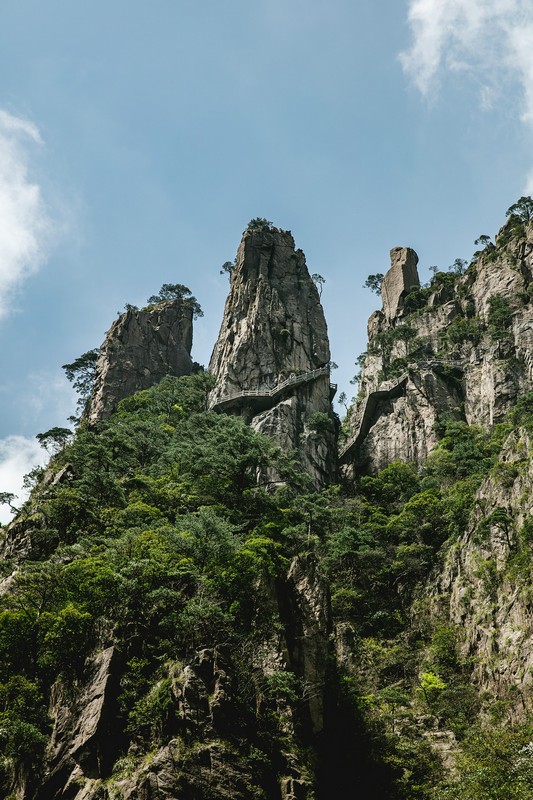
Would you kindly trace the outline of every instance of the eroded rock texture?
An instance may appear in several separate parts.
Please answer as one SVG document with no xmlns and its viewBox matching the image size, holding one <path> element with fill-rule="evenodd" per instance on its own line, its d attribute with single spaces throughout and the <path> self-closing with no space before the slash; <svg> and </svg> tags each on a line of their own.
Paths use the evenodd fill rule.
<svg viewBox="0 0 533 800">
<path fill-rule="evenodd" d="M 418 256 L 414 250 L 410 248 L 395 247 L 390 250 L 391 266 L 384 278 L 382 286 L 383 312 L 387 321 L 391 321 L 395 319 L 403 307 L 403 302 L 405 297 L 411 289 L 420 286 L 417 268 Z"/>
<path fill-rule="evenodd" d="M 288 451 L 295 451 L 314 485 L 321 486 L 333 477 L 335 470 L 335 433 L 330 399 L 329 346 L 326 324 L 317 289 L 309 274 L 303 252 L 295 249 L 291 232 L 272 228 L 245 232 L 238 251 L 219 336 L 208 367 L 218 380 L 211 397 L 211 405 L 214 409 L 243 415 L 256 430 L 274 437 Z M 275 481 L 277 476 L 272 475 L 268 478 Z"/>
<path fill-rule="evenodd" d="M 197 800 L 248 800 L 253 797 L 292 800 L 314 800 L 316 790 L 314 753 L 323 730 L 327 675 L 329 669 L 331 624 L 328 592 L 314 556 L 307 555 L 294 558 L 283 580 L 258 579 L 257 592 L 273 624 L 264 627 L 264 619 L 258 619 L 256 636 L 216 648 L 199 648 L 180 660 L 167 663 L 161 679 L 151 690 L 166 710 L 157 733 L 157 747 L 145 754 L 134 740 L 129 743 L 118 703 L 121 675 L 125 667 L 113 646 L 104 647 L 89 659 L 77 684 L 55 684 L 50 707 L 54 730 L 47 756 L 47 770 L 35 795 L 23 788 L 18 797 L 39 800 L 117 800 L 174 800 L 182 797 Z"/>
<path fill-rule="evenodd" d="M 505 716 L 512 722 L 522 721 L 532 709 L 533 667 L 533 619 L 529 570 L 520 569 L 520 560 L 528 543 L 528 536 L 524 528 L 533 513 L 533 498 L 531 492 L 533 477 L 533 443 L 527 431 L 518 429 L 512 433 L 503 449 L 498 467 L 483 483 L 478 491 L 467 529 L 461 539 L 448 549 L 443 566 L 428 587 L 436 619 L 444 613 L 463 633 L 463 654 L 471 659 L 473 667 L 472 680 L 481 696 L 499 699 Z"/>
<path fill-rule="evenodd" d="M 368 326 L 368 347 L 361 378 L 358 400 L 350 420 L 351 435 L 341 454 L 341 462 L 359 471 L 376 472 L 395 459 L 421 464 L 437 443 L 439 426 L 447 416 L 487 428 L 500 421 L 520 394 L 533 388 L 533 312 L 529 296 L 533 266 L 533 226 L 526 226 L 517 234 L 508 224 L 500 232 L 496 240 L 455 283 L 444 280 L 430 292 L 420 289 L 416 269 L 417 255 L 406 247 L 391 250 L 392 265 L 383 282 L 383 309 L 371 315 Z"/>
<path fill-rule="evenodd" d="M 108 417 L 116 407 L 120 400 L 136 392 L 154 385 L 167 375 L 177 376 L 190 374 L 192 367 L 191 351 L 193 328 L 193 310 L 190 304 L 181 300 L 172 300 L 141 310 L 130 308 L 115 321 L 106 335 L 97 364 L 95 384 L 87 417 L 93 423 Z"/>
</svg>

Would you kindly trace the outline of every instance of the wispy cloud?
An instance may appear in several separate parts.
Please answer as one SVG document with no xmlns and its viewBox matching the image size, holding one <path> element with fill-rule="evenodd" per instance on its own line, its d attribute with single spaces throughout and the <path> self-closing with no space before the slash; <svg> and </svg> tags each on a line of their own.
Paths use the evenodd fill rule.
<svg viewBox="0 0 533 800">
<path fill-rule="evenodd" d="M 23 478 L 35 465 L 43 465 L 47 459 L 47 455 L 35 439 L 14 435 L 0 440 L 0 492 L 11 492 L 19 497 L 15 504 L 20 504 L 27 496 L 22 487 Z M 7 505 L 0 505 L 0 522 L 5 524 L 11 519 L 12 513 Z"/>
<path fill-rule="evenodd" d="M 38 128 L 31 122 L 0 109 L 0 317 L 5 316 L 10 308 L 10 303 L 14 290 L 41 265 L 45 257 L 51 227 L 39 185 L 31 177 L 30 163 L 33 149 L 43 144 Z"/>
<path fill-rule="evenodd" d="M 408 18 L 413 36 L 413 42 L 410 50 L 401 54 L 400 59 L 406 72 L 410 75 L 418 89 L 426 96 L 433 90 L 443 70 L 475 71 L 479 80 L 485 78 L 490 84 L 503 73 L 522 82 L 524 90 L 528 89 L 527 82 L 531 79 L 533 63 L 533 9 L 530 0 L 410 0 Z M 526 103 L 533 99 L 525 96 Z"/>
<path fill-rule="evenodd" d="M 479 100 L 481 108 L 488 111 L 502 98 L 517 97 L 518 114 L 533 132 L 533 6 L 530 0 L 410 0 L 408 18 L 413 38 L 411 48 L 399 55 L 403 67 L 421 93 L 429 100 L 438 90 L 439 82 L 445 73 L 461 72 L 461 77 L 470 76 L 479 87 Z M 533 189 L 533 175 L 529 187 Z"/>
</svg>

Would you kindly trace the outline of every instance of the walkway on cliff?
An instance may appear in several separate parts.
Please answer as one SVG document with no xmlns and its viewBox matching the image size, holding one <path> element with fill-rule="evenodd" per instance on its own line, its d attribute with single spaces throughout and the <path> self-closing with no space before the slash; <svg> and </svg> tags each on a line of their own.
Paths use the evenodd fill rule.
<svg viewBox="0 0 533 800">
<path fill-rule="evenodd" d="M 361 420 L 356 435 L 348 441 L 344 448 L 339 452 L 339 459 L 340 463 L 345 462 L 352 453 L 355 448 L 363 441 L 372 426 L 372 419 L 377 406 L 381 401 L 391 399 L 400 396 L 407 381 L 409 376 L 407 372 L 400 376 L 397 380 L 388 382 L 384 384 L 377 390 L 369 393 L 363 400 L 360 415 Z"/>
<path fill-rule="evenodd" d="M 360 414 L 360 422 L 355 436 L 349 440 L 339 453 L 339 463 L 345 463 L 353 453 L 354 449 L 362 443 L 372 426 L 372 419 L 379 402 L 400 396 L 409 377 L 409 372 L 405 372 L 398 378 L 383 384 L 376 390 L 368 394 L 363 400 Z M 408 371 L 423 370 L 433 371 L 435 367 L 444 366 L 453 367 L 463 370 L 466 363 L 463 359 L 452 359 L 432 358 L 426 361 L 408 365 Z"/>
<path fill-rule="evenodd" d="M 210 403 L 209 410 L 220 411 L 225 411 L 235 406 L 241 405 L 243 400 L 250 401 L 260 406 L 266 404 L 266 408 L 270 405 L 282 395 L 288 388 L 313 381 L 322 376 L 329 375 L 330 370 L 330 366 L 325 366 L 305 373 L 297 374 L 291 374 L 288 378 L 272 387 L 265 386 L 257 389 L 245 390 L 224 396 Z M 334 395 L 337 388 L 335 384 L 330 384 L 330 399 Z"/>
</svg>

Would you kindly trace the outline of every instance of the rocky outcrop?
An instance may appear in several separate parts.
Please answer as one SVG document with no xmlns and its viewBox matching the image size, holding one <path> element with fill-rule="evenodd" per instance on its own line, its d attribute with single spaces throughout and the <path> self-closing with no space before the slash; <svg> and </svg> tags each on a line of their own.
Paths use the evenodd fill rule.
<svg viewBox="0 0 533 800">
<path fill-rule="evenodd" d="M 385 318 L 389 323 L 396 319 L 403 307 L 404 299 L 411 289 L 420 286 L 420 282 L 417 269 L 418 256 L 412 248 L 395 247 L 390 250 L 391 265 L 382 282 L 382 289 L 383 311 Z"/>
<path fill-rule="evenodd" d="M 78 692 L 62 685 L 55 686 L 51 701 L 54 730 L 48 756 L 48 771 L 35 800 L 56 800 L 67 797 L 77 800 L 173 800 L 178 797 L 206 800 L 247 800 L 251 797 L 280 797 L 289 800 L 313 800 L 315 796 L 314 755 L 324 724 L 324 701 L 330 653 L 331 622 L 328 592 L 314 555 L 295 557 L 283 579 L 258 578 L 257 592 L 261 599 L 261 626 L 266 608 L 274 623 L 266 632 L 271 634 L 228 647 L 198 649 L 192 657 L 166 665 L 167 674 L 150 690 L 164 713 L 158 725 L 157 746 L 146 756 L 133 741 L 127 748 L 127 737 L 111 724 L 123 725 L 116 704 L 121 667 L 113 647 L 104 648 L 88 661 Z"/>
<path fill-rule="evenodd" d="M 94 388 L 87 416 L 91 423 L 107 418 L 116 407 L 120 400 L 138 391 L 151 387 L 167 375 L 177 376 L 190 374 L 193 364 L 191 356 L 193 325 L 193 308 L 189 302 L 178 299 L 159 303 L 141 310 L 130 308 L 113 323 L 104 340 L 97 363 Z"/>
<path fill-rule="evenodd" d="M 438 441 L 437 427 L 439 416 L 445 413 L 454 414 L 460 405 L 460 396 L 456 389 L 436 373 L 429 370 L 421 370 L 417 373 L 405 373 L 397 378 L 381 384 L 362 399 L 357 411 L 355 434 L 340 451 L 340 461 L 344 464 L 351 463 L 357 471 L 378 471 L 395 461 L 408 461 L 422 464 Z"/>
<path fill-rule="evenodd" d="M 52 736 L 47 755 L 47 770 L 35 795 L 35 800 L 50 800 L 61 797 L 82 797 L 78 793 L 79 784 L 109 773 L 120 745 L 116 697 L 117 693 L 117 675 L 115 646 L 111 645 L 99 651 L 88 661 L 78 683 L 58 683 L 52 688 L 50 708 L 54 724 Z"/>
<path fill-rule="evenodd" d="M 487 429 L 499 422 L 520 394 L 533 388 L 533 311 L 529 295 L 533 266 L 533 225 L 503 229 L 494 244 L 486 248 L 463 275 L 439 274 L 430 288 L 418 289 L 416 270 L 417 255 L 408 248 L 395 248 L 392 252 L 393 265 L 383 280 L 383 310 L 372 313 L 368 326 L 368 347 L 360 380 L 358 400 L 349 417 L 349 437 L 341 453 L 341 461 L 351 470 L 375 472 L 394 460 L 412 461 L 421 465 L 438 441 L 438 428 L 443 419 L 453 417 Z"/>
<path fill-rule="evenodd" d="M 219 336 L 208 368 L 218 379 L 210 401 L 212 409 L 243 415 L 256 430 L 273 437 L 288 451 L 295 451 L 313 484 L 318 487 L 332 478 L 335 471 L 335 433 L 331 406 L 329 369 L 330 355 L 326 323 L 317 289 L 309 274 L 303 252 L 296 249 L 290 232 L 272 228 L 246 231 L 238 250 Z M 271 475 L 266 478 L 275 481 L 279 477 Z"/>
<path fill-rule="evenodd" d="M 498 698 L 503 716 L 514 722 L 523 720 L 532 709 L 533 690 L 533 613 L 531 602 L 529 558 L 525 556 L 530 547 L 530 535 L 533 504 L 531 489 L 533 478 L 533 444 L 527 431 L 519 430 L 512 433 L 503 449 L 499 463 L 482 485 L 477 493 L 468 527 L 462 538 L 449 547 L 442 567 L 427 589 L 437 618 L 444 613 L 463 634 L 463 655 L 470 659 L 473 667 L 472 680 L 481 697 L 491 701 Z"/>
</svg>

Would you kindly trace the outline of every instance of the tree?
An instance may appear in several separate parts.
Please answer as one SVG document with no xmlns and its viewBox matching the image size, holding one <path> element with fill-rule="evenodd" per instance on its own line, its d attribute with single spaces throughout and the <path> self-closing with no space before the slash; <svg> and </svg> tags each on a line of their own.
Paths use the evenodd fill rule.
<svg viewBox="0 0 533 800">
<path fill-rule="evenodd" d="M 319 297 L 321 297 L 324 283 L 325 283 L 325 279 L 320 274 L 316 273 L 311 275 L 311 278 L 317 288 L 317 289 L 319 293 Z"/>
<path fill-rule="evenodd" d="M 164 283 L 158 294 L 150 296 L 147 301 L 149 305 L 155 304 L 167 301 L 182 300 L 184 304 L 192 308 L 193 312 L 193 318 L 196 319 L 203 316 L 203 312 L 200 305 L 189 289 L 185 286 L 181 284 L 174 284 Z"/>
<path fill-rule="evenodd" d="M 465 259 L 456 258 L 453 263 L 449 268 L 449 271 L 455 274 L 459 275 L 463 275 L 467 267 L 468 263 Z"/>
<path fill-rule="evenodd" d="M 518 217 L 523 222 L 530 222 L 533 218 L 533 199 L 529 196 L 522 196 L 517 202 L 510 206 L 506 213 L 506 217 Z"/>
<path fill-rule="evenodd" d="M 494 800 L 531 800 L 533 789 L 533 762 L 532 729 L 531 724 L 527 723 L 520 726 L 490 730 L 486 728 L 474 728 L 466 739 L 458 758 L 457 777 L 450 786 L 450 792 L 441 795 L 451 800 L 460 797 L 464 800 L 476 800 L 483 798 Z"/>
<path fill-rule="evenodd" d="M 474 244 L 476 245 L 480 245 L 484 247 L 486 247 L 490 245 L 488 244 L 492 244 L 490 236 L 483 234 L 475 240 Z"/>
<path fill-rule="evenodd" d="M 72 383 L 74 388 L 79 393 L 78 407 L 82 410 L 85 408 L 90 397 L 93 389 L 96 371 L 96 365 L 99 355 L 99 348 L 95 348 L 83 354 L 70 364 L 66 364 L 62 366 L 68 380 Z"/>
<path fill-rule="evenodd" d="M 231 274 L 235 266 L 235 262 L 229 261 L 225 261 L 220 270 L 220 274 L 223 275 L 223 274 L 227 274 L 229 278 L 231 278 Z"/>
<path fill-rule="evenodd" d="M 258 218 L 260 217 L 251 219 L 246 228 L 247 231 L 260 231 L 272 229 L 273 223 L 265 218 Z"/>
<path fill-rule="evenodd" d="M 348 399 L 346 393 L 347 392 L 342 391 L 339 395 L 337 402 L 344 407 L 346 412 L 348 411 Z"/>
<path fill-rule="evenodd" d="M 13 505 L 13 501 L 18 498 L 16 495 L 10 492 L 0 492 L 0 505 L 4 505 L 4 504 L 9 506 L 11 512 L 15 514 L 19 510 Z"/>
<path fill-rule="evenodd" d="M 53 427 L 47 431 L 36 435 L 36 438 L 42 447 L 50 454 L 57 454 L 68 442 L 72 435 L 72 430 L 62 427 Z"/>
<path fill-rule="evenodd" d="M 379 296 L 381 293 L 381 289 L 384 276 L 382 273 L 376 273 L 368 276 L 364 284 L 363 283 L 363 288 L 368 288 Z"/>
<path fill-rule="evenodd" d="M 502 295 L 498 294 L 494 294 L 489 298 L 487 320 L 489 332 L 493 341 L 496 341 L 505 337 L 511 324 L 513 311 L 506 298 Z"/>
</svg>

